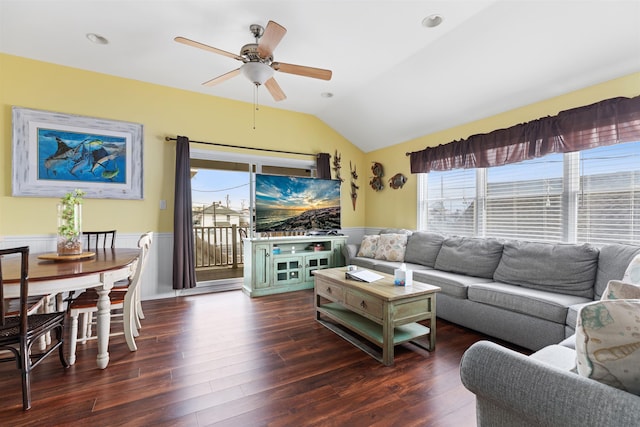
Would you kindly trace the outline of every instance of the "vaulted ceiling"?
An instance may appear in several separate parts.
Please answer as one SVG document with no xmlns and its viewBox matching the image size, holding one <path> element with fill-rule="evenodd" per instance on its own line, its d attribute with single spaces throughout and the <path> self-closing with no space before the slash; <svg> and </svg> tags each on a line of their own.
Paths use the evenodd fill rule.
<svg viewBox="0 0 640 427">
<path fill-rule="evenodd" d="M 401 1 L 325 0 L 273 1 L 215 1 L 0 0 L 0 52 L 240 101 L 254 102 L 254 86 L 242 75 L 208 88 L 201 83 L 241 66 L 235 59 L 176 43 L 174 37 L 183 36 L 235 54 L 245 44 L 254 42 L 248 26 L 276 21 L 288 30 L 273 54 L 276 61 L 333 70 L 332 80 L 326 81 L 277 72 L 275 77 L 288 99 L 276 103 L 262 86 L 257 93 L 261 105 L 313 114 L 363 150 L 367 152 L 640 71 L 640 1 L 583 1 L 579 0 L 533 1 Z M 422 24 L 424 18 L 437 13 L 443 18 L 441 25 L 431 29 Z M 108 39 L 108 45 L 93 44 L 86 38 L 90 32 Z"/>
</svg>

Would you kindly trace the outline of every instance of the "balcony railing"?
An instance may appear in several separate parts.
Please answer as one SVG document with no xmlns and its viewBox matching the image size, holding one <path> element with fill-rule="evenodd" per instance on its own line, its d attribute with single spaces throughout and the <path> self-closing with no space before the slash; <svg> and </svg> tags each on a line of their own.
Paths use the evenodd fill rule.
<svg viewBox="0 0 640 427">
<path fill-rule="evenodd" d="M 244 258 L 242 240 L 240 237 L 241 229 L 247 234 L 248 228 L 234 225 L 230 226 L 217 226 L 205 227 L 193 226 L 195 251 L 195 268 L 218 267 L 229 267 L 236 268 L 244 263 Z"/>
</svg>

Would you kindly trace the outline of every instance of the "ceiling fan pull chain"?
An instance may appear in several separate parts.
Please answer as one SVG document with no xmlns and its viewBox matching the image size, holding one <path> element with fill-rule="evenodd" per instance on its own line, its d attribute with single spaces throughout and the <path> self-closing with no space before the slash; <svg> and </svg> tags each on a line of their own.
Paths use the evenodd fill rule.
<svg viewBox="0 0 640 427">
<path fill-rule="evenodd" d="M 258 86 L 259 85 L 255 84 L 254 95 L 254 100 L 253 119 L 253 127 L 254 131 L 256 128 L 256 124 L 255 126 L 256 120 L 256 112 L 258 109 Z"/>
</svg>

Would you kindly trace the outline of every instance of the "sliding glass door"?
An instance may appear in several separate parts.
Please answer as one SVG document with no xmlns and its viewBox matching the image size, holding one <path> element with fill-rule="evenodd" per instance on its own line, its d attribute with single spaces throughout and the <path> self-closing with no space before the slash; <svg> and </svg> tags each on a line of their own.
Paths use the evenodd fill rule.
<svg viewBox="0 0 640 427">
<path fill-rule="evenodd" d="M 254 194 L 253 185 L 255 173 L 301 176 L 313 176 L 315 162 L 260 156 L 250 156 L 201 150 L 191 150 L 191 165 L 192 208 L 194 235 L 194 256 L 196 267 L 196 280 L 199 286 L 215 287 L 219 290 L 239 289 L 242 283 L 244 259 L 242 236 L 253 236 L 253 200 Z"/>
</svg>

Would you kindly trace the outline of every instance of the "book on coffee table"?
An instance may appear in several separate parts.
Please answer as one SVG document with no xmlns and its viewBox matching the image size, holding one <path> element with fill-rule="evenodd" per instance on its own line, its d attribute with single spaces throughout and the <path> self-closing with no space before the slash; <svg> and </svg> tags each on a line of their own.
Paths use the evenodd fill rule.
<svg viewBox="0 0 640 427">
<path fill-rule="evenodd" d="M 346 272 L 346 278 L 369 283 L 383 278 L 384 276 L 378 274 L 367 270 L 357 270 L 355 271 L 350 271 Z"/>
</svg>

